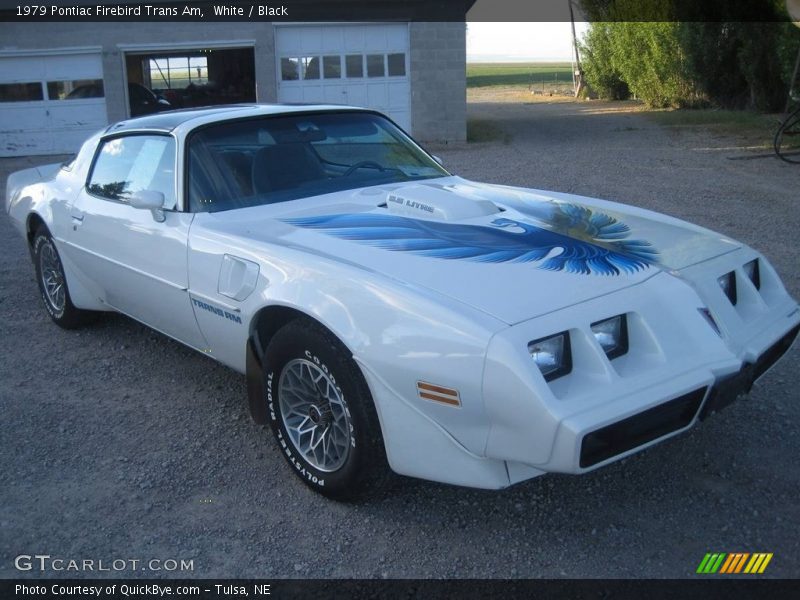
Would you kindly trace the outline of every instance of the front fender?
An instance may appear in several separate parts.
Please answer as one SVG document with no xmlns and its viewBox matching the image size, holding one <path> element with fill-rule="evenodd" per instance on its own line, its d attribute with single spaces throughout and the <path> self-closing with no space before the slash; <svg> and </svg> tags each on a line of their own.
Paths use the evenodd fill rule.
<svg viewBox="0 0 800 600">
<path fill-rule="evenodd" d="M 248 373 L 248 343 L 252 320 L 265 306 L 282 306 L 306 315 L 330 330 L 348 349 L 363 371 L 378 374 L 382 385 L 392 394 L 374 394 L 380 415 L 382 402 L 403 402 L 416 414 L 435 423 L 468 451 L 480 455 L 484 452 L 488 430 L 482 395 L 482 382 L 486 348 L 492 335 L 507 325 L 489 316 L 436 293 L 407 286 L 384 275 L 282 246 L 240 241 L 230 237 L 223 240 L 194 231 L 190 238 L 189 276 L 191 295 L 241 320 L 221 317 L 213 311 L 194 309 L 214 357 L 243 373 Z M 258 281 L 252 294 L 238 302 L 219 293 L 219 276 L 225 253 L 259 265 Z M 456 390 L 460 400 L 460 406 L 433 401 L 419 395 L 418 381 Z M 250 371 L 255 367 L 251 356 Z"/>
</svg>

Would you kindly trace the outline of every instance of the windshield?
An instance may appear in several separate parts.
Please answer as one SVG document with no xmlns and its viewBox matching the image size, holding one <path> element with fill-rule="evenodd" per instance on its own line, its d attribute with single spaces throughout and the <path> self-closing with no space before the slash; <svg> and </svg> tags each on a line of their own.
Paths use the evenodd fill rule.
<svg viewBox="0 0 800 600">
<path fill-rule="evenodd" d="M 386 119 L 372 113 L 343 112 L 289 115 L 222 123 L 201 129 L 190 137 L 188 145 L 189 209 L 193 212 L 213 212 L 292 200 L 372 185 L 442 177 L 449 175 L 438 163 L 420 149 L 400 130 Z"/>
</svg>

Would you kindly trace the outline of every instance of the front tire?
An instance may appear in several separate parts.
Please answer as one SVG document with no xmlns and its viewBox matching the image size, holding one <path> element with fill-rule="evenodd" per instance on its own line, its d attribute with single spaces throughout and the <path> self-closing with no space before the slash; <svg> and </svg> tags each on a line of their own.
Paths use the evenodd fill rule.
<svg viewBox="0 0 800 600">
<path fill-rule="evenodd" d="M 52 238 L 44 228 L 40 228 L 35 235 L 32 248 L 37 281 L 44 306 L 51 319 L 59 326 L 65 329 L 73 329 L 83 326 L 92 320 L 94 313 L 76 308 L 72 302 L 67 285 L 66 278 L 61 260 Z"/>
<path fill-rule="evenodd" d="M 280 451 L 296 476 L 312 489 L 326 496 L 341 500 L 352 500 L 375 492 L 387 478 L 388 470 L 381 430 L 371 395 L 361 372 L 347 350 L 332 334 L 315 323 L 304 319 L 297 319 L 285 325 L 273 337 L 264 354 L 264 373 L 268 418 Z"/>
</svg>

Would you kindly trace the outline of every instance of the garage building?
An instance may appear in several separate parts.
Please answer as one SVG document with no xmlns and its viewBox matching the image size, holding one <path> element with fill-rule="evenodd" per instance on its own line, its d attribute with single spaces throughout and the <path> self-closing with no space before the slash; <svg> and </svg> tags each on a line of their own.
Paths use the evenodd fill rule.
<svg viewBox="0 0 800 600">
<path fill-rule="evenodd" d="M 110 122 L 163 109 L 242 102 L 323 102 L 364 106 L 382 111 L 421 141 L 463 141 L 466 136 L 465 67 L 465 22 L 372 21 L 355 23 L 203 22 L 102 23 L 0 22 L 0 156 L 14 156 L 71 153 L 91 133 Z M 383 2 L 370 2 L 373 11 Z"/>
</svg>

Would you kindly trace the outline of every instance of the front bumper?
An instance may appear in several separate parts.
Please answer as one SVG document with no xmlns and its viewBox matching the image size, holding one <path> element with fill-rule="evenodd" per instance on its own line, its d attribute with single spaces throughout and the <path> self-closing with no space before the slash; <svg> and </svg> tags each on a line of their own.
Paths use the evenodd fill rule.
<svg viewBox="0 0 800 600">
<path fill-rule="evenodd" d="M 599 464 L 629 451 L 688 428 L 697 418 L 703 420 L 713 413 L 721 410 L 749 392 L 754 382 L 779 360 L 791 346 L 800 331 L 800 326 L 796 326 L 759 357 L 756 363 L 747 363 L 736 373 L 718 378 L 711 388 L 700 388 L 618 422 L 587 434 L 582 438 L 579 467 L 586 468 Z"/>
</svg>

